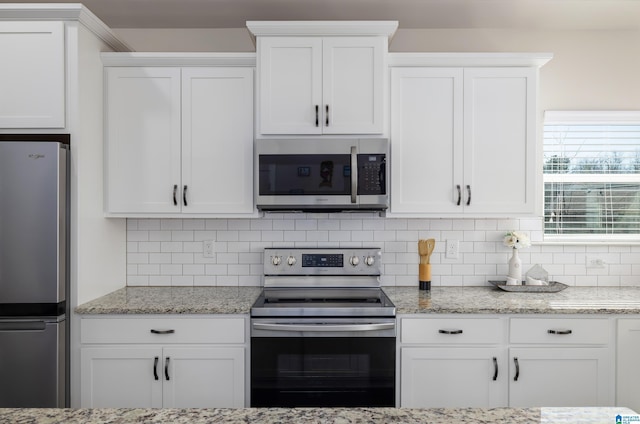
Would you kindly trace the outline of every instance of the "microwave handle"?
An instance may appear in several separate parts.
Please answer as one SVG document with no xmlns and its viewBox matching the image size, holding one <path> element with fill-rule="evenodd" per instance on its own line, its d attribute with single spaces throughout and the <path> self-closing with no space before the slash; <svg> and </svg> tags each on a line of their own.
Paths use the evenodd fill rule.
<svg viewBox="0 0 640 424">
<path fill-rule="evenodd" d="M 351 203 L 356 203 L 357 199 L 357 188 L 358 174 L 357 151 L 357 146 L 351 146 Z"/>
</svg>

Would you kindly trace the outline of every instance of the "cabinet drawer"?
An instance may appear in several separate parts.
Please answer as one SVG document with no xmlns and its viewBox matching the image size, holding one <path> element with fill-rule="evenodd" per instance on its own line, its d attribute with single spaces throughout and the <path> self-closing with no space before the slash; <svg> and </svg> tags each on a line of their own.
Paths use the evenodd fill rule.
<svg viewBox="0 0 640 424">
<path fill-rule="evenodd" d="M 401 321 L 401 343 L 425 343 L 448 344 L 496 344 L 501 342 L 503 335 L 504 321 L 500 319 L 481 318 L 465 319 L 447 318 L 443 319 L 437 318 L 403 318 Z"/>
<path fill-rule="evenodd" d="M 81 323 L 81 343 L 186 343 L 244 344 L 245 340 L 245 318 L 179 318 L 124 318 L 115 317 L 111 318 L 82 318 Z"/>
<path fill-rule="evenodd" d="M 607 344 L 609 340 L 609 319 L 582 319 L 560 318 L 556 319 L 512 318 L 510 322 L 510 343 L 561 344 Z"/>
</svg>

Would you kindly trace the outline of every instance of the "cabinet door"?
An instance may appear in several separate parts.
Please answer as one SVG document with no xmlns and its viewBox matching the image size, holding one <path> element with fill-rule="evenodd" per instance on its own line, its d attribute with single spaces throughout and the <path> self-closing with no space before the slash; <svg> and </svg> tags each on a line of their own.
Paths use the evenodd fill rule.
<svg viewBox="0 0 640 424">
<path fill-rule="evenodd" d="M 382 37 L 336 37 L 323 39 L 323 118 L 322 122 L 324 134 L 374 134 L 383 132 L 384 60 L 386 38 Z"/>
<path fill-rule="evenodd" d="M 184 68 L 182 72 L 182 121 L 182 185 L 183 195 L 181 199 L 183 213 L 253 213 L 253 68 Z"/>
<path fill-rule="evenodd" d="M 506 382 L 507 374 L 504 352 L 502 348 L 427 348 L 409 347 L 401 349 L 401 397 L 400 406 L 410 408 L 437 407 L 495 407 L 506 406 L 507 402 Z"/>
<path fill-rule="evenodd" d="M 391 213 L 461 213 L 463 209 L 462 202 L 462 145 L 463 141 L 462 122 L 463 104 L 462 69 L 442 68 L 392 68 L 391 95 Z"/>
<path fill-rule="evenodd" d="M 619 319 L 618 324 L 617 355 L 617 392 L 616 405 L 630 408 L 636 411 L 640 411 L 640 363 L 638 360 L 638 352 L 640 352 L 640 319 Z"/>
<path fill-rule="evenodd" d="M 608 349 L 604 348 L 514 348 L 510 349 L 509 407 L 536 407 L 547 406 L 552 407 L 611 406 L 613 402 L 610 363 L 608 359 Z"/>
<path fill-rule="evenodd" d="M 174 213 L 180 211 L 181 177 L 180 139 L 181 135 L 180 68 L 114 68 L 106 68 L 106 146 L 107 185 L 106 190 L 106 211 L 113 213 Z"/>
<path fill-rule="evenodd" d="M 466 213 L 535 213 L 536 165 L 536 99 L 535 68 L 477 68 L 479 69 L 464 69 L 464 181 Z"/>
<path fill-rule="evenodd" d="M 98 348 L 81 348 L 81 408 L 162 408 L 162 352 L 160 348 L 144 347 L 102 347 Z"/>
<path fill-rule="evenodd" d="M 204 408 L 227 407 L 239 408 L 244 406 L 244 348 L 164 348 L 164 354 L 163 373 L 164 383 L 163 406 L 174 408 Z"/>
<path fill-rule="evenodd" d="M 65 42 L 63 22 L 0 22 L 0 54 L 2 61 L 0 68 L 0 128 L 65 128 Z"/>
<path fill-rule="evenodd" d="M 265 134 L 321 134 L 322 78 L 322 39 L 311 37 L 259 37 L 258 42 L 258 52 L 260 107 L 260 133 Z"/>
</svg>

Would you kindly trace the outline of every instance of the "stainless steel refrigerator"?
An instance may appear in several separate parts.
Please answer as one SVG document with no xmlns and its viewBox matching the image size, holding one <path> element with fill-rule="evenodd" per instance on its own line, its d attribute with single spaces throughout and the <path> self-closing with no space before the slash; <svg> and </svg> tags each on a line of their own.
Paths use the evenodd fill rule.
<svg viewBox="0 0 640 424">
<path fill-rule="evenodd" d="M 69 230 L 68 206 L 69 180 L 69 160 L 68 135 L 19 135 L 13 136 L 1 135 L 0 140 L 0 407 L 68 407 L 68 350 L 68 314 L 67 295 L 69 291 L 68 262 Z"/>
</svg>

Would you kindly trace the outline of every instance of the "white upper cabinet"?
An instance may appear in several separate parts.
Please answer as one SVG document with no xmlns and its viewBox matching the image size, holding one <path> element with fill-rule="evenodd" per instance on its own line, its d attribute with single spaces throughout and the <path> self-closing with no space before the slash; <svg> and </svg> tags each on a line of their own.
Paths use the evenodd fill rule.
<svg viewBox="0 0 640 424">
<path fill-rule="evenodd" d="M 337 22 L 302 25 L 298 22 L 280 23 L 249 22 L 248 27 L 257 37 L 259 93 L 259 133 L 266 135 L 291 134 L 310 135 L 333 134 L 381 134 L 384 130 L 384 114 L 386 62 L 388 38 L 396 29 L 398 23 Z"/>
<path fill-rule="evenodd" d="M 148 67 L 106 67 L 107 82 L 106 179 L 105 212 L 111 216 L 204 216 L 254 214 L 253 197 L 253 67 Z"/>
<path fill-rule="evenodd" d="M 464 206 L 458 205 L 456 185 L 462 184 L 463 174 L 462 152 L 463 146 L 463 70 L 454 68 L 400 68 L 391 70 L 392 80 L 391 111 L 392 115 L 391 136 L 391 209 L 393 213 L 421 213 L 450 214 L 460 212 Z"/>
<path fill-rule="evenodd" d="M 264 134 L 321 134 L 322 76 L 322 40 L 318 38 L 293 38 L 269 37 L 259 40 L 260 118 L 260 132 Z"/>
<path fill-rule="evenodd" d="M 191 214 L 208 213 L 250 214 L 254 211 L 253 185 L 253 69 L 249 68 L 183 68 L 182 73 L 182 177 L 183 198 L 182 212 Z"/>
<path fill-rule="evenodd" d="M 464 213 L 479 214 L 489 213 L 530 214 L 535 213 L 535 188 L 536 168 L 539 163 L 536 159 L 536 70 L 532 68 L 477 68 L 464 70 L 464 182 L 466 200 L 464 204 Z"/>
<path fill-rule="evenodd" d="M 535 214 L 539 203 L 538 194 L 537 121 L 536 96 L 537 66 L 485 67 L 465 67 L 419 66 L 415 67 L 396 67 L 391 69 L 391 214 L 421 216 L 497 217 Z"/>
<path fill-rule="evenodd" d="M 0 54 L 2 58 L 0 69 L 0 128 L 65 128 L 65 47 L 64 22 L 39 21 L 27 22 L 13 22 L 1 21 L 0 26 Z"/>
<path fill-rule="evenodd" d="M 107 211 L 113 213 L 166 213 L 179 212 L 182 200 L 178 198 L 181 192 L 181 111 L 180 107 L 181 89 L 180 68 L 133 68 L 118 67 L 106 69 L 106 147 L 107 185 L 106 195 Z"/>
</svg>

